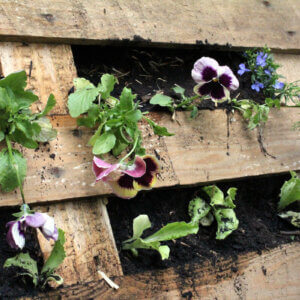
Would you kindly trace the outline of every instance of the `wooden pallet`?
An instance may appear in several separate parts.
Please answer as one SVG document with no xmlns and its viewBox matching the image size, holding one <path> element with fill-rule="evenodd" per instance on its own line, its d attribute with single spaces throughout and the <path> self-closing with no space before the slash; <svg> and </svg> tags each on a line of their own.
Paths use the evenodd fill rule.
<svg viewBox="0 0 300 300">
<path fill-rule="evenodd" d="M 54 6 L 46 1 L 30 1 L 16 2 L 0 0 L 0 34 L 2 40 L 27 41 L 32 43 L 4 42 L 0 43 L 0 71 L 4 75 L 24 68 L 29 76 L 29 85 L 40 97 L 41 101 L 36 105 L 35 110 L 41 110 L 50 92 L 55 94 L 58 103 L 51 117 L 52 124 L 58 129 L 58 138 L 47 146 L 42 146 L 39 151 L 23 150 L 28 160 L 28 174 L 23 187 L 29 203 L 37 209 L 53 215 L 58 225 L 67 232 L 66 248 L 68 257 L 58 271 L 65 279 L 65 288 L 44 297 L 112 299 L 154 298 L 177 299 L 190 292 L 197 298 L 209 299 L 223 295 L 229 299 L 277 298 L 296 299 L 299 294 L 299 263 L 299 244 L 293 244 L 266 252 L 261 256 L 251 253 L 238 258 L 236 274 L 231 272 L 232 261 L 220 261 L 227 279 L 217 280 L 215 269 L 207 263 L 205 266 L 186 266 L 187 270 L 193 269 L 183 283 L 176 269 L 172 269 L 124 277 L 106 209 L 106 195 L 111 192 L 102 182 L 95 185 L 91 167 L 91 149 L 85 145 L 92 132 L 84 129 L 74 132 L 77 122 L 68 116 L 66 104 L 68 91 L 76 74 L 76 70 L 70 46 L 63 44 L 36 44 L 31 42 L 88 43 L 104 44 L 113 39 L 151 39 L 153 44 L 167 43 L 194 44 L 197 39 L 224 45 L 229 42 L 236 48 L 262 46 L 266 43 L 274 49 L 292 53 L 300 53 L 297 17 L 300 11 L 296 0 L 271 2 L 265 1 L 232 1 L 231 5 L 215 0 L 209 8 L 206 1 L 179 2 L 165 1 L 104 1 L 97 7 L 94 1 L 57 1 Z M 300 134 L 290 128 L 299 118 L 299 108 L 286 108 L 271 111 L 269 121 L 261 133 L 255 130 L 250 132 L 238 114 L 228 115 L 223 111 L 201 111 L 199 117 L 193 121 L 189 120 L 186 113 L 178 113 L 177 118 L 180 123 L 172 122 L 167 114 L 152 114 L 152 118 L 176 134 L 174 137 L 160 138 L 153 136 L 145 124 L 141 124 L 148 152 L 161 156 L 162 170 L 157 187 L 169 187 L 183 185 L 203 184 L 220 180 L 286 172 L 290 170 L 300 170 Z M 300 60 L 298 54 L 275 54 L 282 66 L 281 72 L 290 81 L 299 79 Z M 20 205 L 20 195 L 13 193 L 6 194 L 0 193 L 0 206 Z M 101 270 L 113 277 L 121 287 L 118 291 L 108 289 L 96 270 Z M 50 245 L 39 235 L 40 246 L 44 256 L 49 255 Z M 186 23 L 182 31 L 178 30 L 176 19 Z M 268 153 L 262 151 L 262 144 L 258 142 L 258 133 L 262 136 L 263 145 Z M 265 277 L 261 271 L 262 265 L 269 271 Z M 222 28 L 226 28 L 227 35 L 225 40 Z M 197 11 L 201 12 L 202 19 L 198 17 Z M 55 154 L 55 159 L 50 158 L 49 154 Z M 267 11 L 270 18 L 264 18 Z M 98 17 L 103 11 L 103 18 Z"/>
</svg>

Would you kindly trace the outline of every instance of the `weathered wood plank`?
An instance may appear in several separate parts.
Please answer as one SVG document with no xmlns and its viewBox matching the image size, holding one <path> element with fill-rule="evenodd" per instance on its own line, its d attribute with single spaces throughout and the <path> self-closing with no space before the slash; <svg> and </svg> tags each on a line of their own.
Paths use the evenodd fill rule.
<svg viewBox="0 0 300 300">
<path fill-rule="evenodd" d="M 248 131 L 246 124 L 238 113 L 228 116 L 224 110 L 202 111 L 195 120 L 189 120 L 189 113 L 180 112 L 176 116 L 180 124 L 171 121 L 170 115 L 163 113 L 150 115 L 159 123 L 167 127 L 169 131 L 175 133 L 174 137 L 160 138 L 156 137 L 145 123 L 141 125 L 145 137 L 144 142 L 148 152 L 160 156 L 162 171 L 159 177 L 157 187 L 166 187 L 204 183 L 219 180 L 285 172 L 289 170 L 300 170 L 300 132 L 292 130 L 292 126 L 299 118 L 299 108 L 289 107 L 278 110 L 271 110 L 270 118 L 262 133 L 263 144 L 258 143 L 258 130 Z M 32 203 L 98 195 L 104 195 L 110 193 L 110 189 L 102 182 L 95 183 L 94 175 L 91 168 L 92 156 L 91 149 L 87 144 L 92 132 L 86 129 L 74 130 L 77 121 L 67 116 L 52 116 L 52 122 L 58 131 L 58 138 L 46 145 L 41 145 L 38 151 L 26 149 L 23 150 L 25 156 L 28 160 L 28 170 L 24 186 L 25 194 L 29 195 L 28 202 Z M 15 193 L 4 194 L 0 193 L 0 206 L 11 205 L 19 201 L 20 197 Z M 266 148 L 267 152 L 277 159 L 271 157 L 262 151 L 262 146 Z"/>
<path fill-rule="evenodd" d="M 0 35 L 3 41 L 57 42 L 83 44 L 104 44 L 116 40 L 128 40 L 140 42 L 148 40 L 155 44 L 167 44 L 171 43 L 184 44 L 208 43 L 224 46 L 229 43 L 234 47 L 254 47 L 267 45 L 272 48 L 281 50 L 299 52 L 300 47 L 299 22 L 300 9 L 298 0 L 290 0 L 282 1 L 278 0 L 268 1 L 257 0 L 253 1 L 241 0 L 226 1 L 218 0 L 195 0 L 191 1 L 181 0 L 175 2 L 171 0 L 136 1 L 114 0 L 99 1 L 83 0 L 70 1 L 64 0 L 54 2 L 49 0 L 37 1 L 22 1 L 0 0 Z"/>
<path fill-rule="evenodd" d="M 67 256 L 63 263 L 57 271 L 64 279 L 64 284 L 69 285 L 93 281 L 101 279 L 97 272 L 99 270 L 103 271 L 109 276 L 122 276 L 123 274 L 110 223 L 105 204 L 106 199 L 102 198 L 96 199 L 83 199 L 76 201 L 70 201 L 52 205 L 35 207 L 39 211 L 43 211 L 55 217 L 56 225 L 61 228 L 66 232 L 66 241 L 65 248 Z M 48 257 L 52 249 L 52 245 L 39 232 L 38 238 L 44 258 Z"/>
<path fill-rule="evenodd" d="M 230 259 L 223 261 L 218 261 L 213 265 L 208 262 L 200 264 L 187 265 L 178 269 L 174 268 L 152 272 L 148 272 L 115 278 L 115 282 L 120 285 L 120 289 L 116 291 L 109 288 L 103 280 L 89 283 L 84 285 L 77 285 L 64 288 L 38 297 L 40 299 L 85 299 L 90 298 L 102 300 L 111 299 L 182 299 L 184 295 L 189 299 L 265 299 L 298 299 L 300 294 L 300 288 L 299 284 L 300 276 L 300 247 L 298 242 L 293 244 L 285 245 L 265 252 L 261 255 L 254 253 L 245 254 L 238 257 L 237 261 Z M 237 271 L 233 272 L 232 268 Z"/>
<path fill-rule="evenodd" d="M 57 100 L 57 104 L 50 114 L 67 114 L 68 112 L 66 104 L 68 92 L 73 84 L 73 78 L 76 77 L 76 70 L 70 45 L 53 45 L 33 44 L 11 43 L 1 43 L 0 45 L 0 71 L 5 76 L 13 72 L 19 71 L 24 69 L 29 77 L 27 81 L 28 83 L 27 88 L 32 90 L 40 97 L 40 101 L 36 102 L 33 106 L 33 110 L 41 111 L 44 107 L 50 94 L 53 93 Z"/>
</svg>

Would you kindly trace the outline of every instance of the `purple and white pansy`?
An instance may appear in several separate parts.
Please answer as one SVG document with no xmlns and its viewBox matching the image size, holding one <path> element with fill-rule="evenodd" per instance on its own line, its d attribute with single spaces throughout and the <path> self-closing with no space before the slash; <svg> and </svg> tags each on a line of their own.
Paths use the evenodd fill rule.
<svg viewBox="0 0 300 300">
<path fill-rule="evenodd" d="M 220 102 L 227 100 L 229 96 L 231 90 L 235 90 L 239 87 L 239 83 L 236 77 L 228 66 L 219 66 L 218 62 L 214 59 L 209 57 L 202 57 L 195 62 L 192 72 L 192 77 L 197 84 L 194 89 L 195 93 L 201 96 L 205 96 L 206 95 L 210 96 L 213 101 Z"/>
<path fill-rule="evenodd" d="M 45 213 L 36 212 L 32 214 L 27 214 L 25 211 L 25 214 L 17 220 L 13 221 L 7 223 L 6 227 L 9 227 L 6 239 L 8 243 L 12 248 L 17 249 L 22 249 L 25 245 L 25 233 L 27 228 L 30 227 L 35 228 L 39 228 L 46 239 L 53 239 L 55 242 L 58 238 L 58 231 L 55 225 L 53 218 L 49 216 Z"/>
</svg>

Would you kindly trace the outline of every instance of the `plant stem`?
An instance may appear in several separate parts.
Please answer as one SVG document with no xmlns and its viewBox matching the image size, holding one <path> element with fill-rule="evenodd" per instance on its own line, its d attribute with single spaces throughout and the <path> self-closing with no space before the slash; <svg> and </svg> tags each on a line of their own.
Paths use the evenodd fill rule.
<svg viewBox="0 0 300 300">
<path fill-rule="evenodd" d="M 196 95 L 191 97 L 190 97 L 186 99 L 177 105 L 176 108 L 178 108 L 182 107 L 182 106 L 187 104 L 188 103 L 189 103 L 198 98 L 202 98 L 198 96 L 200 95 Z"/>
<path fill-rule="evenodd" d="M 140 137 L 137 137 L 133 146 L 130 152 L 119 161 L 120 164 L 131 155 L 134 151 L 137 145 L 139 138 Z"/>
<path fill-rule="evenodd" d="M 15 160 L 13 156 L 11 143 L 7 135 L 5 137 L 8 150 L 9 156 L 11 163 L 15 169 L 16 171 L 17 179 L 21 195 L 23 203 L 25 204 L 25 198 L 24 196 L 22 183 L 20 178 L 18 165 L 15 162 Z"/>
</svg>

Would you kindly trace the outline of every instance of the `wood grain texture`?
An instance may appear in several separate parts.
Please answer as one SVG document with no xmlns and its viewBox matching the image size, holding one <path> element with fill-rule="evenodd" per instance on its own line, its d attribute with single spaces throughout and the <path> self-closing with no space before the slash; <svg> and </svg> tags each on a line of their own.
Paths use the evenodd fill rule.
<svg viewBox="0 0 300 300">
<path fill-rule="evenodd" d="M 29 0 L 20 1 L 16 0 L 0 0 L 0 35 L 3 41 L 57 42 L 83 44 L 104 44 L 120 40 L 141 42 L 150 41 L 155 44 L 198 44 L 202 43 L 215 44 L 223 46 L 230 44 L 234 47 L 261 47 L 267 44 L 270 48 L 300 53 L 299 19 L 300 9 L 298 0 L 275 0 L 271 1 L 255 0 L 234 0 L 230 1 L 216 0 L 179 0 L 175 1 L 169 0 L 162 1 L 156 0 L 149 1 L 137 0 L 108 0 L 104 1 L 88 0 L 33 1 Z"/>
<path fill-rule="evenodd" d="M 76 201 L 70 201 L 52 205 L 35 207 L 37 211 L 45 212 L 55 217 L 55 221 L 57 226 L 65 231 L 66 240 L 65 249 L 67 257 L 57 271 L 64 279 L 64 284 L 67 285 L 77 284 L 101 279 L 97 272 L 99 270 L 103 271 L 109 276 L 122 276 L 123 274 L 111 227 L 105 203 L 106 199 L 97 198 L 99 199 L 83 199 Z M 53 244 L 46 240 L 40 232 L 38 238 L 43 255 L 45 259 L 49 257 Z"/>
<path fill-rule="evenodd" d="M 299 299 L 300 291 L 300 287 L 299 283 L 300 277 L 300 248 L 299 243 L 288 244 L 265 252 L 261 255 L 255 253 L 251 253 L 239 256 L 237 260 L 231 259 L 218 261 L 213 265 L 209 262 L 198 264 L 191 264 L 181 267 L 142 273 L 122 277 L 114 278 L 115 282 L 120 285 L 120 289 L 116 291 L 109 288 L 103 280 L 89 283 L 84 285 L 77 285 L 61 289 L 45 295 L 39 295 L 37 299 L 97 299 L 101 300 L 110 299 L 184 299 L 182 298 L 207 300 L 214 299 L 228 299 L 232 300 L 249 299 L 264 299 L 268 300 L 279 299 Z M 232 272 L 233 268 L 237 272 Z"/>
<path fill-rule="evenodd" d="M 154 135 L 146 124 L 141 125 L 145 144 L 148 153 L 156 155 L 160 158 L 162 170 L 156 187 L 169 187 L 179 185 L 203 184 L 219 180 L 285 172 L 292 170 L 300 170 L 300 132 L 292 130 L 292 126 L 299 118 L 299 108 L 293 107 L 277 110 L 273 109 L 270 114 L 269 120 L 261 134 L 262 145 L 259 141 L 258 130 L 248 131 L 246 124 L 238 113 L 228 116 L 224 110 L 202 111 L 195 120 L 189 120 L 189 112 L 176 113 L 179 124 L 171 121 L 170 115 L 163 113 L 150 114 L 152 118 L 175 134 L 173 137 L 160 138 Z M 76 124 L 75 120 L 67 116 L 52 116 L 51 120 L 58 133 L 57 139 L 46 145 L 41 145 L 38 150 L 23 149 L 24 156 L 28 159 L 28 170 L 24 185 L 25 195 L 30 195 L 27 199 L 28 203 L 37 203 L 97 195 L 105 195 L 111 192 L 108 186 L 99 181 L 96 185 L 91 163 L 92 159 L 91 149 L 87 144 L 92 132 L 86 129 L 75 130 Z M 20 196 L 16 192 L 0 194 L 0 206 L 11 205 L 19 203 Z M 275 156 L 275 159 L 262 151 L 263 146 L 270 155 Z"/>
<path fill-rule="evenodd" d="M 31 89 L 40 97 L 40 101 L 33 104 L 33 110 L 37 111 L 41 111 L 44 107 L 50 94 L 53 93 L 57 101 L 55 108 L 49 114 L 67 114 L 67 98 L 69 89 L 73 86 L 73 78 L 77 76 L 76 70 L 70 45 L 53 45 L 33 44 L 11 43 L 1 43 L 0 45 L 0 71 L 5 76 L 15 71 L 25 70 L 28 76 L 27 84 L 27 89 Z"/>
</svg>

